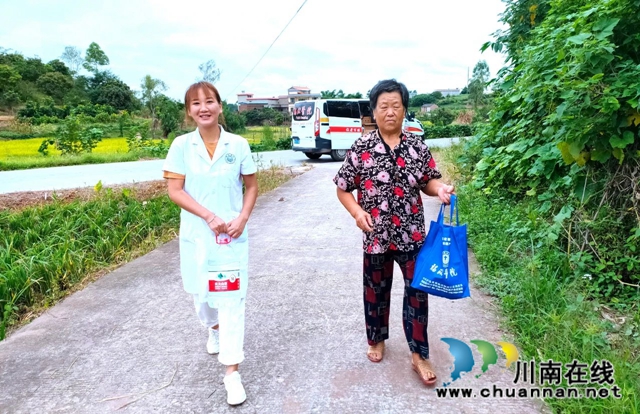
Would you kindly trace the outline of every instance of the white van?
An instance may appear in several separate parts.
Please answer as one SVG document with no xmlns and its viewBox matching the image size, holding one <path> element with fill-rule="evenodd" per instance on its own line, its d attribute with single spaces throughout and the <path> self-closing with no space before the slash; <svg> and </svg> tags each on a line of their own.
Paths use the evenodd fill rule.
<svg viewBox="0 0 640 414">
<path fill-rule="evenodd" d="M 296 102 L 294 106 L 291 126 L 293 150 L 304 152 L 309 159 L 318 159 L 324 154 L 329 154 L 334 161 L 343 161 L 347 152 L 358 137 L 376 128 L 372 115 L 369 100 L 365 99 L 321 99 Z M 420 121 L 405 119 L 402 127 L 406 132 L 418 135 L 423 135 L 424 131 Z"/>
</svg>

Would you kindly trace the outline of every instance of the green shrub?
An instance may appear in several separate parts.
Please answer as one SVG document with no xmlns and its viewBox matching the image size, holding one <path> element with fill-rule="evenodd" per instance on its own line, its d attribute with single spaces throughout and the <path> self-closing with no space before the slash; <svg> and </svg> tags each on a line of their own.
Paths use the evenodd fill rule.
<svg viewBox="0 0 640 414">
<path fill-rule="evenodd" d="M 262 134 L 263 134 L 262 138 L 260 142 L 262 146 L 266 148 L 268 150 L 272 150 L 276 148 L 276 144 L 275 142 L 273 129 L 268 125 L 264 125 L 262 128 Z"/>
<path fill-rule="evenodd" d="M 491 45 L 496 51 L 505 46 L 513 65 L 503 71 L 495 84 L 496 98 L 489 124 L 470 144 L 464 161 L 475 178 L 474 184 L 488 193 L 507 188 L 516 201 L 530 197 L 538 202 L 537 214 L 553 218 L 546 235 L 571 259 L 571 265 L 577 276 L 588 274 L 596 279 L 594 286 L 599 294 L 614 300 L 637 300 L 640 281 L 638 238 L 637 234 L 640 227 L 640 139 L 639 134 L 640 42 L 633 40 L 640 36 L 640 1 L 606 0 L 578 1 L 571 0 L 541 1 L 531 13 L 531 2 L 520 0 L 509 4 L 502 19 L 510 27 Z"/>
<path fill-rule="evenodd" d="M 552 219 L 538 214 L 535 200 L 525 199 L 515 204 L 509 191 L 499 189 L 488 195 L 470 185 L 460 185 L 458 189 L 461 221 L 467 223 L 469 242 L 481 267 L 481 272 L 473 279 L 475 284 L 494 296 L 493 302 L 503 311 L 506 325 L 515 336 L 515 342 L 522 351 L 521 360 L 535 359 L 538 367 L 541 361 L 551 360 L 566 363 L 576 360 L 586 363 L 603 359 L 611 362 L 615 369 L 615 384 L 620 387 L 622 398 L 591 399 L 587 398 L 548 400 L 555 413 L 635 413 L 640 407 L 640 383 L 638 379 L 640 371 L 640 315 L 637 311 L 637 300 L 620 309 L 626 312 L 619 315 L 608 306 L 588 295 L 589 290 L 598 290 L 598 274 L 576 274 L 572 267 L 576 263 L 545 236 Z M 568 386 L 565 378 L 561 386 Z"/>
<path fill-rule="evenodd" d="M 23 132 L 6 131 L 2 130 L 4 131 L 0 131 L 0 138 L 5 139 L 25 139 L 45 137 L 51 135 L 51 132 L 30 132 L 32 133 L 27 132 L 23 133 Z"/>
<path fill-rule="evenodd" d="M 283 138 L 285 139 L 280 139 L 276 141 L 276 145 L 275 146 L 277 150 L 288 150 L 292 148 L 292 142 L 290 138 Z"/>
<path fill-rule="evenodd" d="M 267 151 L 270 149 L 268 149 L 263 145 L 260 143 L 249 143 L 250 149 L 252 153 L 259 152 Z"/>
<path fill-rule="evenodd" d="M 48 155 L 48 147 L 54 144 L 57 150 L 61 151 L 61 155 L 76 155 L 82 153 L 91 153 L 92 151 L 102 139 L 104 133 L 101 129 L 93 127 L 83 127 L 79 120 L 74 117 L 68 117 L 62 125 L 56 131 L 54 139 L 45 139 L 37 151 L 44 155 Z"/>
<path fill-rule="evenodd" d="M 442 138 L 461 137 L 468 137 L 473 135 L 476 130 L 477 130 L 478 126 L 464 125 L 447 125 L 443 126 L 432 126 L 424 128 L 424 139 Z"/>
<path fill-rule="evenodd" d="M 166 157 L 170 146 L 170 141 L 154 139 L 151 136 L 149 121 L 145 121 L 138 124 L 131 126 L 128 130 L 126 139 L 128 146 L 130 152 L 140 153 L 142 155 L 148 155 L 155 158 L 162 158 Z"/>
<path fill-rule="evenodd" d="M 246 121 L 244 116 L 240 113 L 236 111 L 232 111 L 227 103 L 223 101 L 223 116 L 225 123 L 227 131 L 234 133 L 239 134 L 245 131 L 246 127 Z"/>
</svg>

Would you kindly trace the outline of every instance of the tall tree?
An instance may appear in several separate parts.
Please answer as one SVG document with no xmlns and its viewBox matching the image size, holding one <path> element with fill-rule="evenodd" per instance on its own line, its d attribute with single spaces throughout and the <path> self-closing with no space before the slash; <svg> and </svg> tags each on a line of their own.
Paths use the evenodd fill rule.
<svg viewBox="0 0 640 414">
<path fill-rule="evenodd" d="M 142 102 L 150 111 L 155 126 L 156 118 L 156 111 L 159 99 L 162 94 L 167 88 L 166 84 L 162 80 L 153 78 L 149 75 L 147 75 L 142 79 L 141 86 L 141 98 Z"/>
<path fill-rule="evenodd" d="M 22 78 L 16 69 L 9 65 L 0 64 L 0 93 L 4 92 L 15 86 Z"/>
<path fill-rule="evenodd" d="M 201 73 L 200 80 L 209 82 L 215 84 L 220 78 L 221 74 L 221 70 L 217 66 L 213 59 L 199 65 L 199 69 Z"/>
<path fill-rule="evenodd" d="M 46 64 L 47 70 L 60 73 L 67 76 L 73 75 L 71 71 L 62 61 L 58 59 L 54 59 Z"/>
<path fill-rule="evenodd" d="M 36 83 L 39 89 L 54 99 L 57 103 L 61 103 L 64 97 L 74 86 L 73 80 L 70 76 L 62 74 L 58 72 L 49 72 L 40 77 Z"/>
<path fill-rule="evenodd" d="M 16 92 L 12 90 L 9 90 L 2 95 L 2 99 L 1 101 L 4 106 L 6 106 L 13 114 L 13 110 L 21 101 L 20 95 Z"/>
<path fill-rule="evenodd" d="M 345 96 L 345 92 L 341 89 L 337 91 L 335 89 L 333 90 L 329 90 L 321 91 L 321 98 L 326 99 L 334 98 L 341 99 L 347 98 L 349 97 L 353 97 L 357 94 L 350 94 L 350 96 Z"/>
<path fill-rule="evenodd" d="M 19 94 L 14 89 L 16 85 L 21 79 L 21 76 L 12 66 L 0 64 L 0 103 L 11 111 L 21 100 Z"/>
<path fill-rule="evenodd" d="M 84 58 L 82 57 L 82 53 L 80 49 L 76 47 L 72 46 L 66 46 L 60 58 L 62 61 L 66 62 L 68 66 L 74 74 L 77 74 L 79 70 L 82 66 L 84 62 Z"/>
<path fill-rule="evenodd" d="M 90 98 L 92 103 L 109 105 L 119 110 L 126 110 L 130 111 L 134 109 L 138 106 L 137 100 L 133 92 L 128 85 L 123 82 L 115 75 L 108 71 L 96 73 L 92 78 L 88 79 L 81 77 L 76 78 L 76 83 L 79 87 L 82 81 L 86 81 L 86 89 Z"/>
<path fill-rule="evenodd" d="M 481 106 L 484 102 L 484 94 L 485 84 L 479 79 L 472 79 L 469 84 L 468 89 L 469 94 L 469 98 L 472 103 L 474 110 Z"/>
<path fill-rule="evenodd" d="M 472 77 L 473 79 L 477 79 L 481 80 L 485 85 L 489 80 L 490 76 L 490 72 L 489 67 L 486 61 L 482 60 L 475 65 L 473 70 Z"/>
<path fill-rule="evenodd" d="M 89 46 L 86 52 L 84 61 L 83 66 L 86 70 L 95 74 L 99 71 L 99 67 L 108 65 L 110 63 L 108 57 L 96 42 L 92 42 Z"/>
<path fill-rule="evenodd" d="M 484 104 L 485 98 L 484 92 L 490 76 L 490 72 L 488 64 L 483 59 L 476 64 L 473 70 L 472 80 L 470 82 L 468 86 L 469 97 L 475 109 Z"/>
<path fill-rule="evenodd" d="M 167 137 L 169 133 L 177 130 L 182 122 L 184 112 L 180 108 L 180 103 L 164 95 L 160 95 L 158 98 L 157 107 L 157 111 L 162 130 L 163 136 Z"/>
<path fill-rule="evenodd" d="M 18 59 L 14 66 L 18 71 L 22 77 L 24 81 L 32 82 L 36 82 L 38 78 L 48 72 L 48 69 L 41 59 L 36 57 L 34 58 Z"/>
</svg>

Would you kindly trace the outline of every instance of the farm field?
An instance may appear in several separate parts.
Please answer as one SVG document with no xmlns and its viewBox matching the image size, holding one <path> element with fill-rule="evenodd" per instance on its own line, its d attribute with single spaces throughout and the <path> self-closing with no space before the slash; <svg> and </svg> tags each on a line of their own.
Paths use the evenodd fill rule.
<svg viewBox="0 0 640 414">
<path fill-rule="evenodd" d="M 61 156 L 59 151 L 53 146 L 49 146 L 47 157 L 37 151 L 45 138 L 36 138 L 5 140 L 0 140 L 0 170 L 13 170 L 70 165 L 132 161 L 153 158 L 163 158 L 155 154 L 145 153 L 141 154 L 129 152 L 126 138 L 122 137 L 103 138 L 92 152 L 73 156 Z M 273 149 L 275 147 L 259 145 L 264 142 L 288 140 L 290 136 L 289 127 L 271 127 L 268 133 L 270 137 L 266 140 L 264 139 L 265 127 L 247 127 L 240 135 L 247 139 L 254 152 L 260 152 Z M 164 140 L 156 139 L 155 143 L 161 144 Z"/>
<path fill-rule="evenodd" d="M 5 161 L 14 158 L 28 158 L 30 157 L 45 158 L 42 154 L 38 153 L 38 149 L 45 138 L 32 138 L 30 139 L 8 140 L 0 141 L 0 161 Z M 128 152 L 128 147 L 125 138 L 121 137 L 119 138 L 103 138 L 102 140 L 93 151 L 94 154 L 116 154 Z M 49 157 L 59 156 L 60 152 L 53 147 L 49 147 Z"/>
</svg>

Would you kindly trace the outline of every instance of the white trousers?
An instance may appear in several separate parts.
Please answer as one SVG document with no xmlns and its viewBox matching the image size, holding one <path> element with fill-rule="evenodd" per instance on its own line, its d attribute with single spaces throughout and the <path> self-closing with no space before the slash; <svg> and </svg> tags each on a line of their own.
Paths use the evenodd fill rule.
<svg viewBox="0 0 640 414">
<path fill-rule="evenodd" d="M 209 328 L 219 324 L 219 337 L 220 351 L 218 357 L 220 363 L 227 366 L 231 365 L 240 364 L 244 359 L 243 345 L 244 341 L 245 313 L 245 298 L 226 302 L 220 305 L 218 309 L 210 307 L 208 303 L 200 303 L 198 294 L 193 294 L 195 309 L 199 319 L 204 327 Z"/>
</svg>

